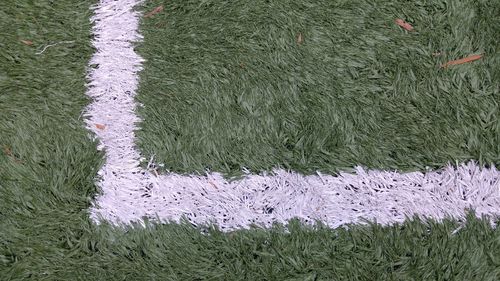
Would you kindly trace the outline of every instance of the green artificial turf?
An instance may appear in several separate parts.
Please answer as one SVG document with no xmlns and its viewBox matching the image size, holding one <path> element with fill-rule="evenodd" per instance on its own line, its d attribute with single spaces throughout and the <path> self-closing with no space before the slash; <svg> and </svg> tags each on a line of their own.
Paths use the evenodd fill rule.
<svg viewBox="0 0 500 281">
<path fill-rule="evenodd" d="M 142 73 L 138 100 L 146 106 L 139 111 L 143 121 L 138 132 L 138 143 L 147 160 L 152 155 L 170 171 L 184 173 L 214 171 L 237 175 L 244 167 L 255 173 L 280 167 L 309 174 L 318 171 L 333 173 L 360 165 L 376 169 L 421 170 L 474 159 L 485 165 L 500 163 L 500 101 L 499 1 L 482 0 L 453 1 L 337 0 L 237 1 L 151 0 L 143 10 L 147 13 L 162 3 L 164 11 L 143 21 L 141 31 L 145 38 L 138 51 L 147 60 Z M 483 52 L 486 56 L 480 61 L 447 69 L 438 68 L 443 62 Z M 395 18 L 403 18 L 415 26 L 414 32 L 406 32 L 394 23 Z"/>
<path fill-rule="evenodd" d="M 333 230 L 318 226 L 314 229 L 292 222 L 287 231 L 278 226 L 269 230 L 256 229 L 225 233 L 216 230 L 202 231 L 184 223 L 157 225 L 147 223 L 145 228 L 138 226 L 117 228 L 106 225 L 95 226 L 89 219 L 87 209 L 97 191 L 93 180 L 104 158 L 89 138 L 80 114 L 88 101 L 85 97 L 85 69 L 91 54 L 89 8 L 95 1 L 45 0 L 29 1 L 3 0 L 0 10 L 0 158 L 0 280 L 181 280 L 195 280 L 500 280 L 500 230 L 491 228 L 489 224 L 471 217 L 462 229 L 452 235 L 460 224 L 450 221 L 442 224 L 413 221 L 391 227 L 371 226 L 350 226 L 350 232 L 343 229 Z M 75 41 L 48 48 L 41 56 L 34 53 L 47 45 L 61 41 Z M 33 40 L 33 46 L 27 46 L 19 40 Z"/>
</svg>

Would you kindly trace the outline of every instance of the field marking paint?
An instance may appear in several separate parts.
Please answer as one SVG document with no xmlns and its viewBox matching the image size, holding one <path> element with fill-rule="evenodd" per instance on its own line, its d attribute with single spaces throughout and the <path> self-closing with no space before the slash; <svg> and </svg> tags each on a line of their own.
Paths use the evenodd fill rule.
<svg viewBox="0 0 500 281">
<path fill-rule="evenodd" d="M 99 149 L 104 150 L 106 161 L 99 173 L 98 185 L 102 191 L 91 210 L 91 217 L 97 223 L 102 219 L 115 223 L 129 223 L 146 217 L 159 219 L 163 221 L 177 221 L 184 216 L 194 224 L 215 223 L 225 230 L 245 228 L 252 224 L 268 226 L 275 222 L 283 223 L 292 218 L 297 217 L 305 221 L 321 220 L 332 228 L 348 223 L 357 223 L 372 219 L 384 225 L 404 221 L 407 216 L 417 215 L 439 219 L 447 217 L 464 218 L 467 209 L 475 209 L 478 215 L 500 215 L 500 172 L 495 168 L 481 168 L 473 162 L 460 165 L 456 168 L 449 166 L 437 171 L 404 173 L 365 170 L 358 167 L 355 174 L 342 173 L 338 176 L 318 175 L 304 176 L 296 173 L 278 170 L 266 175 L 249 175 L 237 182 L 227 182 L 220 174 L 212 173 L 205 176 L 156 175 L 140 167 L 140 153 L 136 150 L 134 133 L 140 120 L 135 113 L 137 105 L 134 99 L 138 84 L 138 76 L 143 60 L 134 50 L 134 44 L 143 40 L 138 31 L 140 16 L 136 9 L 141 0 L 102 0 L 95 8 L 93 34 L 96 51 L 90 62 L 88 96 L 94 100 L 85 111 L 87 125 L 100 142 Z"/>
</svg>

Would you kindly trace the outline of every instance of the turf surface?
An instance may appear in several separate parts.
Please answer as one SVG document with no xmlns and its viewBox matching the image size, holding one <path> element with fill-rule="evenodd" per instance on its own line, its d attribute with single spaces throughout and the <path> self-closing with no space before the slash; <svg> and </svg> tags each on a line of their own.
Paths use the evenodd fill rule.
<svg viewBox="0 0 500 281">
<path fill-rule="evenodd" d="M 138 100 L 146 106 L 139 112 L 144 120 L 138 133 L 139 145 L 147 160 L 152 155 L 170 171 L 186 173 L 213 171 L 237 175 L 243 167 L 255 172 L 281 167 L 309 174 L 318 171 L 333 173 L 359 165 L 378 169 L 421 170 L 474 159 L 483 164 L 500 164 L 499 77 L 500 1 L 395 1 L 391 0 L 319 1 L 175 1 L 147 1 L 146 12 L 163 3 L 165 10 L 142 22 L 142 32 L 146 38 L 139 51 L 147 61 L 142 75 Z M 438 68 L 443 62 L 483 52 L 486 56 L 480 61 L 447 69 Z M 415 26 L 414 32 L 406 32 L 394 23 L 395 18 L 404 18 Z"/>
<path fill-rule="evenodd" d="M 254 230 L 223 233 L 213 229 L 203 232 L 186 224 L 148 225 L 143 227 L 114 228 L 107 225 L 96 226 L 89 220 L 87 209 L 96 193 L 94 178 L 103 158 L 89 138 L 80 115 L 87 100 L 84 95 L 85 67 L 92 52 L 90 45 L 89 1 L 23 1 L 5 0 L 0 7 L 0 144 L 2 148 L 0 155 L 0 280 L 311 280 L 498 280 L 500 276 L 500 229 L 490 229 L 489 224 L 472 218 L 453 235 L 459 225 L 456 221 L 440 224 L 415 221 L 393 227 L 367 226 L 351 226 L 351 230 L 304 227 L 294 221 L 285 232 L 280 226 L 270 230 Z M 61 41 L 75 41 L 50 47 L 42 55 L 34 55 L 46 45 Z M 29 46 L 19 40 L 32 40 L 34 45 Z"/>
</svg>

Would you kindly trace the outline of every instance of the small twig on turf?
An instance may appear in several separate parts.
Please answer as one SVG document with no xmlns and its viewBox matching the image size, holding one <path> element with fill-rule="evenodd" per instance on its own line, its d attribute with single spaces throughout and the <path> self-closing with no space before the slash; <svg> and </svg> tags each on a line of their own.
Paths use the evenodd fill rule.
<svg viewBox="0 0 500 281">
<path fill-rule="evenodd" d="M 68 44 L 76 42 L 74 41 L 60 41 L 62 42 L 53 43 L 55 44 L 50 44 L 46 46 L 42 49 L 42 51 L 35 53 L 38 55 L 42 54 L 43 53 L 50 47 L 51 47 L 61 44 Z"/>
</svg>

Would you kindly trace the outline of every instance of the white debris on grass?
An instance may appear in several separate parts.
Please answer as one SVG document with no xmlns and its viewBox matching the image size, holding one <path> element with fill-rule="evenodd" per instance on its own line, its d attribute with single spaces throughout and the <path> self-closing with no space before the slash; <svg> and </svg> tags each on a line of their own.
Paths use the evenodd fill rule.
<svg viewBox="0 0 500 281">
<path fill-rule="evenodd" d="M 269 227 L 273 222 L 284 223 L 295 217 L 310 222 L 319 220 L 332 227 L 369 220 L 384 224 L 400 222 L 414 215 L 440 220 L 447 217 L 463 219 L 469 209 L 474 209 L 477 215 L 499 216 L 500 212 L 500 173 L 495 167 L 483 168 L 472 162 L 455 167 L 449 166 L 437 171 L 404 173 L 384 171 L 368 171 L 358 167 L 354 174 L 344 173 L 334 176 L 320 174 L 305 176 L 292 172 L 277 170 L 267 175 L 248 175 L 239 181 L 228 182 L 220 174 L 212 173 L 205 176 L 169 174 L 165 175 L 154 174 L 140 167 L 140 153 L 136 150 L 134 133 L 140 120 L 134 112 L 138 105 L 134 99 L 138 85 L 138 76 L 143 60 L 134 50 L 134 44 L 143 39 L 138 32 L 140 15 L 137 11 L 138 0 L 102 0 L 95 8 L 93 33 L 96 52 L 90 62 L 89 79 L 88 95 L 94 100 L 85 113 L 88 128 L 96 135 L 100 142 L 99 148 L 105 151 L 106 162 L 99 172 L 98 184 L 102 191 L 91 210 L 91 216 L 97 224 L 102 219 L 115 223 L 128 223 L 146 218 L 159 219 L 163 221 L 179 221 L 183 216 L 195 224 L 216 223 L 221 229 L 228 230 L 250 227 L 251 223 Z"/>
</svg>

